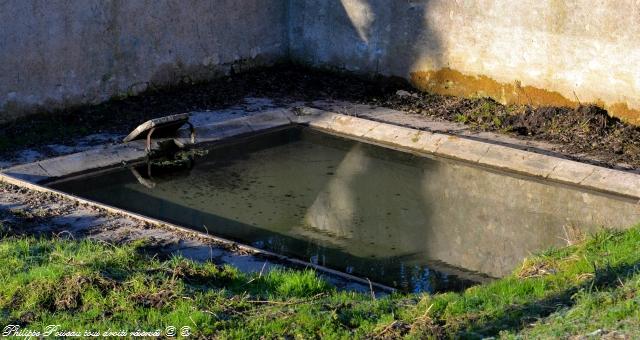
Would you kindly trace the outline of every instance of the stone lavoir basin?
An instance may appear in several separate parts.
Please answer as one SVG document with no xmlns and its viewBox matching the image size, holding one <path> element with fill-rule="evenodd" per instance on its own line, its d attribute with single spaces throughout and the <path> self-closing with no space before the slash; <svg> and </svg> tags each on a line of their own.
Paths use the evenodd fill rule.
<svg viewBox="0 0 640 340">
<path fill-rule="evenodd" d="M 209 153 L 189 168 L 167 173 L 148 174 L 146 165 L 142 163 L 50 182 L 50 188 L 91 200 L 344 272 L 405 291 L 440 291 L 457 290 L 511 273 L 526 256 L 553 246 L 562 246 L 577 233 L 590 233 L 602 227 L 628 227 L 640 220 L 637 198 L 619 191 L 595 190 L 591 187 L 547 179 L 569 164 L 563 160 L 550 167 L 547 175 L 535 176 L 484 165 L 476 159 L 462 160 L 467 156 L 440 157 L 448 148 L 447 141 L 431 154 L 372 144 L 361 138 L 352 139 L 331 129 L 320 119 L 317 128 L 295 124 L 208 145 Z M 489 147 L 480 154 L 490 156 L 493 150 Z M 366 131 L 354 135 L 362 137 Z"/>
</svg>

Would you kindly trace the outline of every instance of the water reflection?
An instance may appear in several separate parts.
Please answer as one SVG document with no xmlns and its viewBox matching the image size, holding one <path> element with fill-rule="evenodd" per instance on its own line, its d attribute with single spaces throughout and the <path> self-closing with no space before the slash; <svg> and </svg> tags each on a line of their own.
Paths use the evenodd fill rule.
<svg viewBox="0 0 640 340">
<path fill-rule="evenodd" d="M 257 247 L 286 254 L 412 291 L 436 291 L 461 289 L 473 283 L 509 273 L 528 253 L 563 243 L 565 225 L 580 226 L 586 233 L 602 226 L 628 226 L 640 220 L 639 208 L 634 202 L 493 172 L 461 164 L 419 157 L 302 129 L 275 133 L 245 142 L 212 149 L 208 156 L 187 173 L 166 175 L 154 178 L 155 187 L 142 185 L 127 171 L 122 170 L 58 184 L 57 188 L 122 208 L 196 228 L 206 227 L 208 232 L 251 244 Z"/>
</svg>

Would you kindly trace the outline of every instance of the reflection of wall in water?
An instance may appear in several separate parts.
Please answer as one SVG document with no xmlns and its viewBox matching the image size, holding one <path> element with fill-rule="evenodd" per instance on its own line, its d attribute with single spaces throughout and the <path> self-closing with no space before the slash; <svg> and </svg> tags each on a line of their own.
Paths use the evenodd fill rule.
<svg viewBox="0 0 640 340">
<path fill-rule="evenodd" d="M 434 203 L 434 210 L 439 212 L 432 216 L 432 224 L 440 226 L 438 232 L 430 236 L 429 248 L 432 254 L 448 262 L 465 264 L 463 266 L 498 276 L 506 274 L 524 257 L 533 252 L 555 245 L 562 245 L 566 236 L 564 226 L 576 227 L 586 233 L 593 232 L 602 226 L 615 227 L 627 227 L 640 221 L 640 211 L 634 202 L 616 200 L 604 196 L 507 176 L 459 165 L 447 166 L 437 166 L 436 181 L 425 178 L 423 184 L 424 192 Z"/>
<path fill-rule="evenodd" d="M 127 202 L 128 208 L 155 216 L 169 216 L 181 222 L 199 227 L 206 224 L 210 232 L 245 240 L 262 239 L 267 231 L 298 239 L 315 241 L 319 244 L 339 249 L 359 257 L 380 259 L 402 257 L 404 263 L 425 264 L 425 259 L 438 260 L 456 266 L 497 276 L 507 273 L 530 253 L 564 242 L 563 225 L 577 226 L 586 231 L 593 231 L 599 226 L 628 226 L 640 220 L 640 213 L 634 203 L 615 200 L 602 196 L 502 175 L 451 162 L 441 162 L 366 145 L 309 134 L 298 142 L 268 148 L 228 160 L 214 158 L 211 163 L 199 164 L 189 176 L 162 181 L 152 190 L 133 182 L 104 191 L 103 201 Z M 104 178 L 104 185 L 113 186 L 113 179 Z M 273 251 L 280 246 L 270 245 Z"/>
<path fill-rule="evenodd" d="M 319 193 L 305 215 L 305 224 L 310 228 L 332 236 L 339 236 L 333 241 L 342 240 L 346 243 L 340 246 L 356 256 L 369 257 L 374 255 L 379 258 L 409 255 L 424 252 L 424 243 L 422 237 L 415 237 L 424 234 L 429 225 L 430 211 L 429 206 L 422 201 L 420 195 L 420 181 L 422 169 L 404 163 L 391 160 L 383 160 L 371 157 L 372 147 L 356 144 L 346 154 L 336 169 L 335 175 Z M 315 237 L 308 232 L 308 237 Z"/>
<path fill-rule="evenodd" d="M 561 245 L 566 237 L 563 226 L 579 227 L 583 232 L 591 232 L 602 226 L 626 227 L 640 220 L 640 213 L 636 204 L 603 196 L 503 175 L 458 164 L 416 159 L 417 168 L 384 160 L 368 158 L 363 148 L 356 147 L 350 150 L 336 170 L 336 176 L 317 197 L 307 214 L 306 221 L 312 229 L 341 236 L 333 240 L 356 255 L 384 257 L 415 253 L 425 253 L 429 258 L 495 276 L 507 275 L 526 255 L 553 245 Z"/>
</svg>

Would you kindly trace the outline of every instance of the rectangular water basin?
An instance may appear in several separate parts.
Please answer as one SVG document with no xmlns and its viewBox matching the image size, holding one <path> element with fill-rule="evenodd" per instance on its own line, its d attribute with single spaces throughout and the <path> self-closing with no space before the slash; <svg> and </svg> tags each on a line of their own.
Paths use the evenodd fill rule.
<svg viewBox="0 0 640 340">
<path fill-rule="evenodd" d="M 478 167 L 471 164 L 408 153 L 328 134 L 303 127 L 295 127 L 212 145 L 207 156 L 197 160 L 192 168 L 175 172 L 149 175 L 144 164 L 129 168 L 120 168 L 51 183 L 50 187 L 79 196 L 260 248 L 336 269 L 407 291 L 438 291 L 457 290 L 510 273 L 526 256 L 549 247 L 563 245 L 577 233 L 590 233 L 603 226 L 626 227 L 640 220 L 638 206 L 633 200 Z"/>
</svg>

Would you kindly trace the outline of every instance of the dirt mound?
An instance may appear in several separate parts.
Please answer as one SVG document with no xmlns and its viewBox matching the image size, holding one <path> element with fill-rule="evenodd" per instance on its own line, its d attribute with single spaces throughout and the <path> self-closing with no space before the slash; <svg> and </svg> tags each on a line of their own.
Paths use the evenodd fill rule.
<svg viewBox="0 0 640 340">
<path fill-rule="evenodd" d="M 460 98 L 423 93 L 416 93 L 410 96 L 387 95 L 385 99 L 378 102 L 384 106 L 408 112 L 436 117 L 465 124 L 476 130 L 506 133 L 522 138 L 553 142 L 561 146 L 561 151 L 571 156 L 588 155 L 601 160 L 604 165 L 615 166 L 624 165 L 631 168 L 640 168 L 640 128 L 626 123 L 609 115 L 607 111 L 595 105 L 582 105 L 576 108 L 558 107 L 536 107 L 528 105 L 514 105 L 506 106 L 488 98 Z"/>
<path fill-rule="evenodd" d="M 522 114 L 513 115 L 509 121 L 512 130 L 523 135 L 536 135 L 553 134 L 558 131 L 565 130 L 570 130 L 582 135 L 605 135 L 609 132 L 609 128 L 618 128 L 622 125 L 620 120 L 609 116 L 606 110 L 593 105 L 587 105 L 573 109 L 558 107 L 540 107 L 538 108 L 526 107 Z"/>
<path fill-rule="evenodd" d="M 604 159 L 610 163 L 626 163 L 635 167 L 640 166 L 640 155 L 638 145 L 640 141 L 640 128 L 626 124 L 618 119 L 610 116 L 604 109 L 593 105 L 585 105 L 575 109 L 551 107 L 533 108 L 528 106 L 522 114 L 514 115 L 509 123 L 509 130 L 520 135 L 538 139 L 551 141 L 562 144 L 566 152 L 594 154 Z"/>
</svg>

